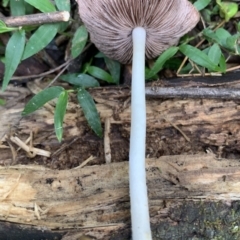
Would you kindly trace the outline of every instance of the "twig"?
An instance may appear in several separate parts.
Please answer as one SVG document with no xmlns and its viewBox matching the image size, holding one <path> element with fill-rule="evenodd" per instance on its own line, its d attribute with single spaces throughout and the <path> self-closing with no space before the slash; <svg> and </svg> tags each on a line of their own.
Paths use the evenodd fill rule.
<svg viewBox="0 0 240 240">
<path fill-rule="evenodd" d="M 1 20 L 9 27 L 17 27 L 33 25 L 40 25 L 46 23 L 66 22 L 69 21 L 70 15 L 68 11 L 59 11 L 57 12 L 45 13 L 33 14 L 21 16 L 9 17 L 1 17 L 0 20 Z"/>
<path fill-rule="evenodd" d="M 222 76 L 222 73 L 218 72 L 211 72 L 209 73 L 203 73 L 205 74 L 201 73 L 194 73 L 182 74 L 178 76 L 185 77 L 201 77 L 212 76 L 217 77 Z"/>
<path fill-rule="evenodd" d="M 46 76 L 63 68 L 64 68 L 64 72 L 66 70 L 65 66 L 67 66 L 75 59 L 70 58 L 70 59 L 66 61 L 66 62 L 59 66 L 53 69 L 48 71 L 41 74 L 35 75 L 31 75 L 15 77 L 12 77 L 11 80 L 21 80 L 33 78 L 38 78 Z M 86 46 L 85 46 L 82 52 L 82 53 L 86 51 L 92 44 L 93 43 L 90 43 Z M 55 78 L 57 78 L 61 75 L 58 75 L 58 76 L 54 78 L 54 79 L 51 83 L 51 84 L 56 80 Z"/>
<path fill-rule="evenodd" d="M 17 154 L 17 152 L 11 143 L 8 138 L 6 140 L 10 148 L 12 155 L 12 161 L 10 162 L 15 163 L 16 162 Z"/>
<path fill-rule="evenodd" d="M 71 59 L 61 65 L 57 67 L 56 68 L 43 73 L 42 74 L 34 75 L 21 76 L 17 77 L 12 77 L 11 80 L 21 80 L 33 78 L 38 78 L 46 76 L 57 71 L 61 69 L 67 65 L 73 60 Z"/>
<path fill-rule="evenodd" d="M 240 99 L 240 89 L 226 88 L 208 88 L 210 87 L 202 88 L 194 88 L 168 87 L 147 87 L 146 86 L 145 91 L 147 97 L 156 98 L 198 98 L 219 99 Z"/>
<path fill-rule="evenodd" d="M 54 78 L 45 88 L 45 89 L 51 86 L 59 77 L 60 75 L 61 77 L 61 75 L 68 67 L 70 63 L 68 63 Z"/>
<path fill-rule="evenodd" d="M 164 120 L 170 124 L 177 130 L 181 133 L 186 140 L 186 141 L 190 142 L 190 138 L 188 137 L 187 136 L 180 128 L 165 117 L 164 116 Z"/>
<path fill-rule="evenodd" d="M 234 71 L 240 69 L 240 65 L 236 66 L 230 68 L 225 71 L 227 72 Z"/>
<path fill-rule="evenodd" d="M 48 151 L 37 148 L 27 146 L 24 142 L 17 137 L 10 137 L 10 140 L 16 144 L 33 157 L 37 155 L 45 156 L 46 157 L 50 157 L 51 153 Z"/>
<path fill-rule="evenodd" d="M 85 160 L 78 166 L 73 169 L 78 169 L 82 168 L 86 165 L 91 161 L 95 159 L 97 157 L 93 157 L 92 154 L 90 157 Z"/>
<path fill-rule="evenodd" d="M 106 118 L 105 120 L 105 124 L 104 141 L 104 148 L 105 160 L 107 164 L 110 163 L 111 163 L 111 151 L 110 142 L 110 138 L 109 134 L 110 136 L 111 123 L 110 118 Z"/>
<path fill-rule="evenodd" d="M 60 154 L 66 149 L 68 148 L 73 144 L 80 138 L 78 137 L 74 138 L 70 143 L 66 143 L 62 145 L 59 149 L 52 154 L 51 157 L 55 157 Z"/>
<path fill-rule="evenodd" d="M 180 74 L 177 76 L 181 77 L 192 77 L 207 76 L 222 76 L 222 73 L 220 72 L 212 72 L 208 73 L 198 73 Z M 240 65 L 239 65 L 226 69 L 226 73 L 227 72 L 235 71 L 240 69 Z"/>
</svg>

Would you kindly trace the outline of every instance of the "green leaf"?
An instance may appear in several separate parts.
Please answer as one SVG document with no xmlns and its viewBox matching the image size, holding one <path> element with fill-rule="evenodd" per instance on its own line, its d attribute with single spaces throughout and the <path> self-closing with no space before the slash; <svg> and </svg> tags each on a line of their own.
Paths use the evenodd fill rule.
<svg viewBox="0 0 240 240">
<path fill-rule="evenodd" d="M 58 29 L 58 24 L 45 24 L 41 26 L 32 34 L 32 35 L 26 45 L 23 55 L 22 60 L 23 60 L 33 55 L 38 52 L 44 48 L 50 43 L 57 33 Z"/>
<path fill-rule="evenodd" d="M 205 22 L 210 23 L 211 21 L 212 11 L 208 9 L 204 9 L 201 11 L 201 15 Z"/>
<path fill-rule="evenodd" d="M 54 115 L 54 126 L 56 135 L 59 142 L 61 142 L 63 133 L 63 122 L 66 111 L 68 100 L 68 93 L 65 89 L 65 91 L 62 91 L 58 98 L 58 99 L 55 110 Z"/>
<path fill-rule="evenodd" d="M 52 2 L 49 0 L 25 0 L 25 2 L 26 2 L 33 6 L 42 12 L 52 12 L 56 11 L 56 9 Z"/>
<path fill-rule="evenodd" d="M 31 5 L 25 2 L 25 13 L 26 15 L 30 14 L 34 14 L 35 8 Z"/>
<path fill-rule="evenodd" d="M 25 4 L 24 0 L 17 0 L 19 1 L 14 0 L 10 0 L 10 4 L 11 14 L 13 16 L 20 16 L 25 15 Z"/>
<path fill-rule="evenodd" d="M 0 21 L 0 33 L 8 32 L 16 30 L 18 30 L 18 28 L 16 27 L 7 27 L 5 23 L 1 20 Z"/>
<path fill-rule="evenodd" d="M 100 68 L 94 66 L 90 66 L 87 68 L 87 72 L 91 75 L 97 78 L 107 82 L 110 83 L 114 83 L 114 81 L 111 75 L 105 71 Z"/>
<path fill-rule="evenodd" d="M 231 36 L 226 39 L 226 48 L 232 51 L 233 52 L 235 52 L 235 54 L 239 54 L 238 49 L 239 44 L 238 43 L 240 36 L 240 34 L 235 34 Z"/>
<path fill-rule="evenodd" d="M 55 0 L 56 5 L 59 11 L 66 11 L 70 12 L 70 0 Z"/>
<path fill-rule="evenodd" d="M 226 60 L 223 54 L 221 54 L 220 61 L 219 60 L 220 72 L 221 72 L 225 73 L 226 71 L 227 66 L 226 65 Z"/>
<path fill-rule="evenodd" d="M 70 84 L 74 84 L 73 85 L 85 88 L 98 87 L 100 86 L 98 81 L 94 78 L 86 74 L 82 73 L 78 74 L 79 73 L 74 73 L 72 74 L 61 75 L 60 78 L 60 79 L 70 83 Z"/>
<path fill-rule="evenodd" d="M 3 105 L 7 102 L 5 100 L 0 98 L 0 105 Z"/>
<path fill-rule="evenodd" d="M 164 65 L 164 68 L 172 70 L 177 70 L 180 66 L 182 62 L 182 60 L 183 59 L 179 58 L 173 57 L 175 58 L 170 58 L 169 61 L 168 59 Z"/>
<path fill-rule="evenodd" d="M 219 6 L 220 10 L 220 16 L 224 18 L 227 23 L 231 18 L 235 16 L 238 11 L 238 5 L 237 3 L 229 2 L 221 2 L 221 0 L 218 0 L 216 1 Z"/>
<path fill-rule="evenodd" d="M 226 38 L 231 36 L 231 35 L 228 31 L 223 28 L 220 28 L 216 30 L 216 34 L 218 38 L 222 38 L 226 39 Z"/>
<path fill-rule="evenodd" d="M 192 69 L 192 65 L 189 63 L 188 63 L 184 66 L 183 67 L 180 72 L 180 74 L 188 74 Z"/>
<path fill-rule="evenodd" d="M 219 44 L 222 46 L 227 48 L 227 44 L 226 41 L 228 37 L 231 37 L 231 34 L 226 30 L 222 28 L 220 28 L 216 30 L 216 36 L 220 39 Z"/>
<path fill-rule="evenodd" d="M 94 102 L 92 97 L 91 96 L 84 88 L 80 88 L 77 95 L 78 101 L 88 122 L 88 123 L 95 133 L 100 137 L 102 137 L 102 129 L 101 124 L 100 117 L 98 113 Z"/>
<path fill-rule="evenodd" d="M 222 54 L 221 50 L 218 44 L 216 44 L 216 43 L 212 45 L 209 50 L 208 55 L 209 59 L 217 65 L 218 65 Z"/>
<path fill-rule="evenodd" d="M 24 48 L 25 42 L 25 31 L 21 30 L 13 33 L 7 44 L 5 55 L 5 69 L 3 82 L 2 87 L 3 92 L 6 88 L 11 78 L 18 66 L 21 60 Z"/>
<path fill-rule="evenodd" d="M 62 22 L 58 23 L 59 25 L 58 29 L 58 33 L 62 34 L 66 34 L 63 32 L 68 28 L 69 24 L 69 22 Z"/>
<path fill-rule="evenodd" d="M 73 58 L 76 58 L 83 50 L 86 44 L 88 37 L 88 33 L 85 27 L 85 26 L 82 25 L 82 26 L 78 28 L 74 35 L 73 40 L 72 38 L 71 54 Z"/>
<path fill-rule="evenodd" d="M 91 60 L 83 64 L 82 71 L 83 73 L 87 73 L 87 71 L 89 67 L 90 65 L 91 67 L 92 59 L 89 59 Z"/>
<path fill-rule="evenodd" d="M 98 58 L 102 58 L 107 57 L 101 52 L 99 52 L 93 57 Z"/>
<path fill-rule="evenodd" d="M 7 7 L 7 6 L 9 2 L 9 0 L 3 0 L 2 5 L 4 8 Z"/>
<path fill-rule="evenodd" d="M 221 44 L 221 40 L 222 41 L 220 37 L 212 30 L 208 28 L 205 28 L 203 31 L 203 35 L 209 40 L 212 42 L 213 40 L 213 42 L 217 42 L 217 43 Z"/>
<path fill-rule="evenodd" d="M 105 62 L 107 67 L 110 72 L 115 84 L 119 84 L 120 79 L 120 75 L 121 65 L 118 61 L 113 60 L 104 55 L 102 52 L 98 52 L 95 56 L 95 58 L 103 58 Z"/>
<path fill-rule="evenodd" d="M 212 71 L 218 71 L 220 70 L 217 64 L 213 63 L 207 55 L 203 52 L 199 50 L 199 49 L 189 45 L 181 45 L 179 48 L 180 51 L 190 59 L 194 62 L 203 67 L 207 68 Z"/>
<path fill-rule="evenodd" d="M 199 11 L 203 9 L 207 6 L 208 6 L 211 1 L 212 0 L 197 0 L 194 4 L 195 8 Z"/>
<path fill-rule="evenodd" d="M 162 71 L 163 65 L 164 67 L 165 62 L 175 55 L 179 48 L 177 47 L 170 47 L 160 55 L 156 61 L 153 66 L 148 73 L 147 73 L 145 78 L 147 79 L 151 78 L 157 74 L 161 69 Z"/>
<path fill-rule="evenodd" d="M 209 41 L 218 43 L 219 45 L 232 51 L 236 50 L 235 49 L 235 44 L 237 38 L 238 40 L 239 35 L 237 34 L 232 36 L 228 31 L 222 28 L 217 29 L 216 32 L 214 32 L 211 30 L 207 28 L 203 30 L 203 34 Z"/>
<path fill-rule="evenodd" d="M 49 101 L 55 99 L 53 98 L 57 98 L 64 90 L 64 88 L 58 86 L 54 86 L 43 90 L 34 96 L 26 105 L 22 113 L 23 116 L 27 115 L 35 111 L 40 108 Z"/>
<path fill-rule="evenodd" d="M 240 22 L 237 22 L 236 24 L 236 28 L 239 33 L 240 33 Z"/>
<path fill-rule="evenodd" d="M 152 80 L 157 80 L 158 79 L 158 75 L 157 74 L 153 76 L 152 75 L 151 79 L 146 79 L 146 77 L 145 78 L 145 80 L 149 81 Z M 147 76 L 149 76 L 151 71 L 148 67 L 145 67 L 145 76 Z"/>
<path fill-rule="evenodd" d="M 118 61 L 113 60 L 105 56 L 104 55 L 104 60 L 107 66 L 107 67 L 111 74 L 113 81 L 115 84 L 119 84 L 120 79 L 120 75 L 121 65 Z"/>
</svg>

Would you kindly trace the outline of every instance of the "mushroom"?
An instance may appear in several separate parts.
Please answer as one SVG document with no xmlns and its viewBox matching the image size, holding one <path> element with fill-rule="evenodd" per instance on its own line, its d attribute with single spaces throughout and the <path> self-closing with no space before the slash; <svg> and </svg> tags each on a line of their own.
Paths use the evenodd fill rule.
<svg viewBox="0 0 240 240">
<path fill-rule="evenodd" d="M 146 124 L 145 83 L 145 56 L 149 59 L 154 58 L 159 55 L 170 46 L 176 45 L 181 37 L 195 26 L 199 20 L 199 14 L 192 4 L 186 0 L 77 0 L 79 5 L 79 10 L 80 16 L 91 36 L 91 41 L 95 44 L 97 48 L 107 56 L 124 64 L 132 62 L 132 86 L 131 109 L 131 124 L 129 161 L 131 216 L 132 230 L 133 240 L 152 239 L 151 235 L 146 182 L 145 162 Z"/>
</svg>

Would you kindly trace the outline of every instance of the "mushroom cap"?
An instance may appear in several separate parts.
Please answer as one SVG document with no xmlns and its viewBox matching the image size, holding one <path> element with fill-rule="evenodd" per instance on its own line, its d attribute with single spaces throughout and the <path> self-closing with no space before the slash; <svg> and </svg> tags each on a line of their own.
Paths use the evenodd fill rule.
<svg viewBox="0 0 240 240">
<path fill-rule="evenodd" d="M 105 55 L 122 63 L 130 63 L 132 60 L 133 49 L 132 36 L 132 32 L 135 27 L 143 27 L 146 31 L 146 58 L 151 59 L 156 57 L 169 47 L 177 44 L 181 36 L 182 36 L 191 30 L 197 23 L 200 17 L 198 12 L 192 4 L 186 0 L 78 0 L 80 16 L 90 34 L 91 40 L 101 52 L 103 52 Z"/>
</svg>

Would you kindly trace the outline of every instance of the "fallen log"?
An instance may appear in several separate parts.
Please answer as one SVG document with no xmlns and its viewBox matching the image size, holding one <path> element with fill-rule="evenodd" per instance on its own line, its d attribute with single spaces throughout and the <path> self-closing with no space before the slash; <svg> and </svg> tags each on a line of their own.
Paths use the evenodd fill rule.
<svg viewBox="0 0 240 240">
<path fill-rule="evenodd" d="M 15 240 L 22 232 L 21 239 L 28 239 L 29 233 L 36 234 L 34 239 L 41 239 L 45 236 L 41 234 L 44 230 L 48 239 L 61 238 L 65 240 L 83 239 L 131 239 L 128 188 L 128 154 L 130 118 L 129 88 L 109 87 L 91 91 L 101 118 L 105 133 L 103 139 L 96 137 L 87 124 L 82 112 L 75 100 L 75 96 L 71 95 L 64 123 L 64 138 L 62 143 L 57 142 L 53 129 L 53 114 L 55 102 L 51 102 L 28 117 L 21 117 L 21 112 L 30 94 L 28 90 L 20 88 L 10 88 L 4 94 L 8 100 L 6 106 L 0 106 L 0 187 L 0 238 Z M 196 236 L 203 239 L 212 239 L 217 236 L 226 239 L 240 239 L 239 184 L 239 149 L 240 129 L 239 122 L 240 118 L 238 100 L 200 99 L 164 99 L 148 98 L 147 103 L 147 170 L 151 217 L 151 225 L 154 238 L 166 240 L 173 236 L 177 239 L 186 239 Z M 15 238 L 12 234 L 18 232 Z"/>
<path fill-rule="evenodd" d="M 58 143 L 55 136 L 53 124 L 54 114 L 53 116 L 55 101 L 49 103 L 44 107 L 27 117 L 22 117 L 21 114 L 24 104 L 23 100 L 31 93 L 25 91 L 23 95 L 20 87 L 18 97 L 14 97 L 5 107 L 0 107 L 0 139 L 2 139 L 2 146 L 0 162 L 7 164 L 9 162 L 22 163 L 20 159 L 24 159 L 26 164 L 26 156 L 31 157 L 38 155 L 46 157 L 50 156 L 49 161 L 44 159 L 48 164 L 59 163 L 59 159 L 69 157 L 71 164 L 67 166 L 62 166 L 61 169 L 67 167 L 75 167 L 82 163 L 75 156 L 81 156 L 82 162 L 91 155 L 98 156 L 99 163 L 103 163 L 107 160 L 117 162 L 128 159 L 128 153 L 130 122 L 130 105 L 129 101 L 130 91 L 128 88 L 104 88 L 91 91 L 103 124 L 108 123 L 108 127 L 105 127 L 105 142 L 96 137 L 87 124 L 79 105 L 75 101 L 76 97 L 71 95 L 66 116 L 64 122 L 64 134 L 62 143 Z M 198 99 L 148 99 L 147 104 L 147 147 L 146 152 L 148 157 L 155 158 L 164 155 L 190 154 L 202 152 L 209 148 L 220 157 L 232 158 L 232 154 L 239 151 L 240 128 L 239 125 L 240 116 L 238 100 Z M 13 150 L 11 150 L 9 144 L 15 145 L 19 141 L 24 142 L 30 137 L 32 146 L 17 145 L 29 154 L 27 156 L 22 150 L 14 155 L 18 155 L 13 158 Z M 110 156 L 106 156 L 106 152 L 103 148 L 111 150 Z M 40 163 L 44 158 L 33 158 Z M 77 149 L 73 147 L 75 144 L 82 147 Z M 14 88 L 15 94 L 18 88 Z M 41 150 L 49 151 L 43 153 Z"/>
<path fill-rule="evenodd" d="M 100 165 L 58 171 L 36 166 L 16 166 L 0 168 L 0 220 L 14 223 L 40 227 L 55 231 L 59 229 L 63 231 L 78 230 L 78 234 L 88 235 L 97 239 L 111 239 L 112 232 L 117 233 L 124 229 L 130 231 L 130 225 L 128 186 L 128 162 Z M 180 156 L 167 156 L 156 159 L 148 159 L 146 166 L 152 229 L 162 222 L 164 216 L 169 215 L 177 201 L 179 206 L 187 201 L 211 201 L 222 200 L 224 204 L 229 205 L 234 200 L 240 200 L 240 164 L 238 160 L 218 159 L 213 154 Z"/>
</svg>

